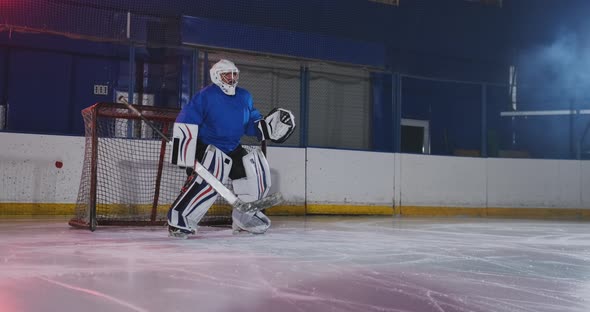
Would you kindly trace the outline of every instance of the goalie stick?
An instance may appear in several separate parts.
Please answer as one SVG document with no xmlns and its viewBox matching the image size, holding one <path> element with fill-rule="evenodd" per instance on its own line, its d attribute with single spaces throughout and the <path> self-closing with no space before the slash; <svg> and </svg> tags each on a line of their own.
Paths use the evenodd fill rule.
<svg viewBox="0 0 590 312">
<path fill-rule="evenodd" d="M 283 202 L 282 194 L 279 192 L 269 195 L 261 199 L 247 203 L 241 200 L 230 190 L 214 176 L 199 162 L 195 160 L 195 172 L 208 183 L 233 207 L 242 212 L 252 212 L 266 209 Z M 138 110 L 130 104 L 127 101 L 123 96 L 119 96 L 118 101 L 126 106 L 137 115 L 152 129 L 163 139 L 170 143 L 170 139 L 155 126 Z"/>
</svg>

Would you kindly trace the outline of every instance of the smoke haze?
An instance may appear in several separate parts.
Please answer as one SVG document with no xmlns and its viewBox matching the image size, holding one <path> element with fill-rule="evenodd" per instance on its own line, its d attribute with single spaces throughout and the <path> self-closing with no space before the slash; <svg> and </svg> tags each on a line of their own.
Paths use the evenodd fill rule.
<svg viewBox="0 0 590 312">
<path fill-rule="evenodd" d="M 533 102 L 545 108 L 562 109 L 569 108 L 572 103 L 579 108 L 590 108 L 590 46 L 588 42 L 588 36 L 566 29 L 561 29 L 550 43 L 531 49 L 522 54 L 519 60 L 519 73 L 518 82 L 523 88 L 522 101 L 534 106 Z"/>
</svg>

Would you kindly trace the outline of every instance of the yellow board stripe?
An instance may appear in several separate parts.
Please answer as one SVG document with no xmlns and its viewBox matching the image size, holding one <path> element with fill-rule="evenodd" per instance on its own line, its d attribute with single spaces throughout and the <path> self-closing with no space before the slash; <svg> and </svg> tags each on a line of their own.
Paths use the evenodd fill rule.
<svg viewBox="0 0 590 312">
<path fill-rule="evenodd" d="M 64 215 L 73 216 L 75 213 L 76 204 L 70 203 L 0 203 L 0 216 L 60 216 Z M 100 214 L 117 216 L 118 215 L 128 215 L 131 210 L 133 214 L 142 215 L 151 215 L 152 205 L 144 204 L 134 205 L 112 204 L 100 204 L 97 208 L 97 213 Z M 231 215 L 231 207 L 227 205 L 213 205 L 209 211 L 214 215 Z M 157 210 L 158 214 L 166 214 L 171 205 L 158 205 Z"/>
<path fill-rule="evenodd" d="M 0 216 L 47 216 L 70 215 L 74 215 L 75 207 L 77 205 L 70 203 L 0 203 Z"/>
<path fill-rule="evenodd" d="M 520 218 L 543 219 L 590 219 L 590 209 L 586 208 L 510 208 L 490 207 L 486 208 L 478 207 L 446 207 L 424 206 L 402 206 L 398 214 L 402 216 L 429 217 L 445 217 L 460 216 L 502 218 Z"/>
<path fill-rule="evenodd" d="M 277 205 L 265 210 L 265 214 L 272 216 L 282 215 L 287 216 L 302 216 L 306 213 L 304 205 Z"/>
<path fill-rule="evenodd" d="M 271 215 L 301 216 L 306 214 L 313 215 L 374 215 L 391 216 L 395 215 L 413 217 L 445 217 L 466 216 L 470 217 L 517 218 L 566 219 L 590 220 L 590 208 L 536 208 L 462 207 L 412 206 L 395 206 L 344 205 L 324 204 L 309 204 L 307 205 L 279 205 L 266 210 L 266 214 Z M 21 217 L 54 216 L 73 216 L 75 211 L 75 204 L 71 203 L 0 203 L 0 218 Z M 128 214 L 129 207 L 118 205 L 104 205 L 100 207 L 100 213 L 111 214 Z M 231 215 L 231 207 L 226 205 L 214 205 L 210 211 L 215 215 Z M 148 213 L 152 210 L 150 205 L 137 205 L 133 207 L 135 213 Z M 157 213 L 165 213 L 169 205 L 160 205 Z"/>
<path fill-rule="evenodd" d="M 388 215 L 392 216 L 394 213 L 394 206 L 383 206 L 353 205 L 339 205 L 317 204 L 308 204 L 306 209 L 307 214 L 324 214 L 347 215 Z"/>
<path fill-rule="evenodd" d="M 491 208 L 487 208 L 487 217 L 505 217 L 528 218 L 536 218 L 559 219 L 561 218 L 566 219 L 582 219 L 586 220 L 590 219 L 590 209 L 585 208 L 581 209 L 555 208 Z"/>
<path fill-rule="evenodd" d="M 421 216 L 428 217 L 442 217 L 459 216 L 482 217 L 486 216 L 486 208 L 479 208 L 457 207 L 440 207 L 418 206 L 400 206 L 398 214 L 402 216 L 413 216 L 417 217 Z"/>
</svg>

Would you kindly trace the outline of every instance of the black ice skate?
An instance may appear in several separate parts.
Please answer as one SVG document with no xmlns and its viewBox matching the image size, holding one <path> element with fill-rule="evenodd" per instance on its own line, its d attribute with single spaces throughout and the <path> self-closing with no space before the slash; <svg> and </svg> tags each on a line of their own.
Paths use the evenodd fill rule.
<svg viewBox="0 0 590 312">
<path fill-rule="evenodd" d="M 188 230 L 179 228 L 169 225 L 168 224 L 169 237 L 181 239 L 187 239 L 189 235 L 194 234 L 197 232 L 194 230 Z"/>
</svg>

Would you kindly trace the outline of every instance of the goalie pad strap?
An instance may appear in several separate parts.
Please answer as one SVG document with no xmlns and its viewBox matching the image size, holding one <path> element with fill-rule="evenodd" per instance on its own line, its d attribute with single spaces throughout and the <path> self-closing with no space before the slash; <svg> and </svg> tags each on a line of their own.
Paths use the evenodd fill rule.
<svg viewBox="0 0 590 312">
<path fill-rule="evenodd" d="M 268 131 L 268 127 L 269 127 L 265 119 L 262 119 L 258 121 L 258 129 L 260 130 L 262 138 L 262 140 L 270 139 L 270 136 Z"/>
<path fill-rule="evenodd" d="M 173 129 L 173 137 L 171 141 L 172 147 L 170 158 L 170 163 L 183 167 L 194 167 L 197 145 L 198 125 L 193 124 L 181 123 L 175 122 Z"/>
</svg>

